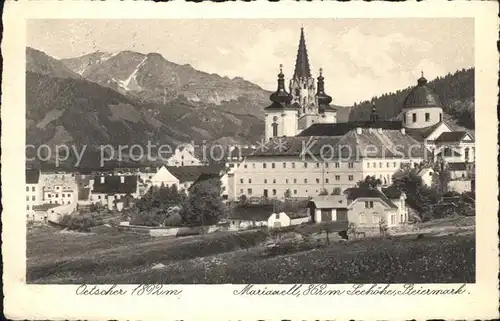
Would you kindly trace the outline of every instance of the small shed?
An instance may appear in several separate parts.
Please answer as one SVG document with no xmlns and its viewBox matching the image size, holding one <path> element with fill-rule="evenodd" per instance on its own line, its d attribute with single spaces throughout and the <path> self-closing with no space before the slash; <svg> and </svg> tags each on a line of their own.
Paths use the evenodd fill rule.
<svg viewBox="0 0 500 321">
<path fill-rule="evenodd" d="M 325 195 L 312 198 L 308 204 L 308 210 L 311 221 L 316 223 L 328 221 L 343 221 L 347 222 L 348 204 L 347 195 Z"/>
</svg>

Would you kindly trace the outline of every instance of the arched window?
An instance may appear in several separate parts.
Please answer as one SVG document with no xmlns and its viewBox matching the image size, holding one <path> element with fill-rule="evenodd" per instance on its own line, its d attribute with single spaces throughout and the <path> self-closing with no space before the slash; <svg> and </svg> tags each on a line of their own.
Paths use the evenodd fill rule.
<svg viewBox="0 0 500 321">
<path fill-rule="evenodd" d="M 303 100 L 303 105 L 306 105 L 306 97 L 304 97 Z"/>
<path fill-rule="evenodd" d="M 300 90 L 301 89 L 297 88 L 295 90 L 295 95 L 298 96 L 300 95 Z"/>
<path fill-rule="evenodd" d="M 469 150 L 470 152 L 469 147 L 468 147 L 466 148 L 465 149 L 465 160 L 468 161 L 469 159 Z"/>
<path fill-rule="evenodd" d="M 272 125 L 273 129 L 273 137 L 277 137 L 278 135 L 278 125 L 277 123 L 273 123 Z"/>
</svg>

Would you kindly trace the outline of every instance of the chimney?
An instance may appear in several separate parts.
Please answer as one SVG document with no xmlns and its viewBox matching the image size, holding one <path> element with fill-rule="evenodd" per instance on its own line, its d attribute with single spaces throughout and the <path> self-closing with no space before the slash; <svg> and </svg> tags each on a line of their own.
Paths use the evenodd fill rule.
<svg viewBox="0 0 500 321">
<path fill-rule="evenodd" d="M 363 128 L 359 127 L 357 128 L 356 129 L 356 133 L 358 134 L 362 134 L 362 129 Z"/>
<path fill-rule="evenodd" d="M 401 129 L 401 132 L 404 136 L 406 133 L 405 129 L 403 126 Z"/>
<path fill-rule="evenodd" d="M 100 178 L 100 183 L 103 184 L 104 184 L 105 178 L 106 177 L 102 176 Z"/>
<path fill-rule="evenodd" d="M 125 176 L 121 175 L 123 176 L 120 176 L 120 182 L 123 184 L 125 180 Z"/>
</svg>

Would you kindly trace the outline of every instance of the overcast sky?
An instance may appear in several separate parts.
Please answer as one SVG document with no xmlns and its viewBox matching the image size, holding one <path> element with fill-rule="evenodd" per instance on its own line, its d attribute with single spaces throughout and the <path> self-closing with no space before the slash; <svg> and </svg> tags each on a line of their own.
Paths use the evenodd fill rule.
<svg viewBox="0 0 500 321">
<path fill-rule="evenodd" d="M 28 22 L 27 44 L 56 58 L 74 57 L 99 50 L 111 52 L 129 50 L 145 53 L 158 52 L 167 60 L 181 64 L 191 64 L 195 69 L 230 77 L 240 76 L 255 83 L 268 90 L 275 90 L 279 64 L 283 64 L 287 82 L 293 71 L 299 41 L 300 27 L 304 27 L 311 69 L 315 78 L 321 66 L 324 71 L 326 92 L 333 97 L 333 104 L 350 105 L 357 101 L 368 99 L 373 96 L 414 85 L 422 69 L 429 80 L 456 70 L 474 66 L 474 19 L 336 19 L 293 20 L 287 19 L 265 20 L 33 20 Z"/>
</svg>

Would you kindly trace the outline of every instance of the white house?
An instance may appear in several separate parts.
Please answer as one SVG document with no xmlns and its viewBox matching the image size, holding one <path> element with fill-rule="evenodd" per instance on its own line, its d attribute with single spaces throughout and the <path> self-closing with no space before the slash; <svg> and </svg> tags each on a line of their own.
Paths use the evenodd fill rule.
<svg viewBox="0 0 500 321">
<path fill-rule="evenodd" d="M 425 167 L 421 169 L 417 174 L 422 180 L 422 184 L 430 187 L 431 186 L 432 186 L 434 172 L 433 168 L 429 167 Z"/>
<path fill-rule="evenodd" d="M 182 144 L 176 148 L 172 156 L 168 158 L 166 162 L 167 166 L 198 166 L 203 165 L 204 162 L 195 156 L 195 152 L 194 147 L 190 144 Z"/>
<path fill-rule="evenodd" d="M 150 180 L 150 185 L 153 186 L 160 187 L 161 185 L 168 186 L 176 185 L 179 186 L 179 179 L 175 176 L 164 166 L 163 166 L 159 168 L 157 172 L 153 174 Z"/>
<path fill-rule="evenodd" d="M 379 223 L 383 222 L 389 227 L 400 225 L 408 221 L 408 211 L 405 203 L 406 195 L 393 187 L 383 188 L 362 188 L 357 187 L 348 189 L 341 195 L 319 196 L 312 199 L 309 203 L 309 214 L 313 222 L 335 221 L 342 225 L 347 229 L 348 224 L 353 223 L 359 227 L 368 229 L 379 228 Z"/>
</svg>

